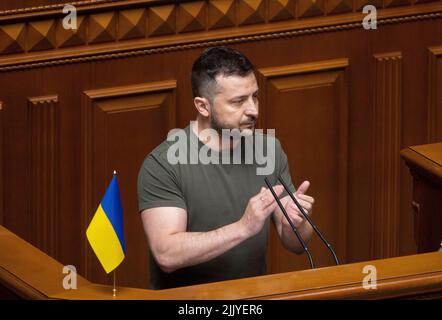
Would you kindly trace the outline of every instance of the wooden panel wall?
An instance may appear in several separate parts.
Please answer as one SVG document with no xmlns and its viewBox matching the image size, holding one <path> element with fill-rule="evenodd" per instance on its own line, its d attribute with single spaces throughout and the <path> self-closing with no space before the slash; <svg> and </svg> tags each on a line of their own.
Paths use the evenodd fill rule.
<svg viewBox="0 0 442 320">
<path fill-rule="evenodd" d="M 428 100 L 428 142 L 437 142 L 442 141 L 442 112 L 441 114 L 442 106 L 442 89 L 441 91 L 442 83 L 442 46 L 434 47 L 429 48 L 429 67 L 428 71 L 429 75 L 428 84 L 429 95 Z"/>
<path fill-rule="evenodd" d="M 24 194 L 29 197 L 27 210 L 29 219 L 27 226 L 31 241 L 33 243 L 53 257 L 57 257 L 60 236 L 57 221 L 61 218 L 58 203 L 60 189 L 59 158 L 60 135 L 59 137 L 60 120 L 59 116 L 60 112 L 60 107 L 58 103 L 58 96 L 33 97 L 28 98 L 27 123 L 27 132 L 28 134 L 26 147 L 28 152 L 27 162 L 26 166 L 27 170 L 27 187 Z"/>
<path fill-rule="evenodd" d="M 176 118 L 175 81 L 164 81 L 145 85 L 135 85 L 94 90 L 84 92 L 82 107 L 84 116 L 82 120 L 84 137 L 83 141 L 86 148 L 83 156 L 85 165 L 84 171 L 85 175 L 82 185 L 84 204 L 81 230 L 86 230 L 91 220 L 97 205 L 96 199 L 101 199 L 112 177 L 109 173 L 116 169 L 122 197 L 125 201 L 124 206 L 126 230 L 125 236 L 127 252 L 127 262 L 129 274 L 136 274 L 142 270 L 148 270 L 147 255 L 148 249 L 138 212 L 136 183 L 141 160 L 146 156 L 146 150 L 151 150 L 163 141 L 169 130 L 177 127 Z M 83 269 L 93 278 L 105 281 L 103 272 L 95 267 L 96 259 L 84 238 L 83 243 L 84 262 Z M 133 278 L 123 273 L 118 279 L 131 286 L 140 286 L 147 287 L 147 277 L 139 278 Z"/>
<path fill-rule="evenodd" d="M 322 213 L 320 218 L 323 232 L 334 245 L 340 258 L 346 261 L 346 225 L 348 209 L 347 187 L 348 175 L 347 169 L 348 155 L 348 82 L 347 72 L 349 64 L 348 59 L 331 60 L 280 67 L 261 69 L 259 71 L 264 79 L 262 88 L 264 95 L 262 113 L 266 128 L 277 128 L 277 135 L 286 150 L 290 167 L 295 178 L 294 185 L 300 185 L 302 179 L 309 179 L 313 183 L 321 181 L 314 189 L 320 195 L 314 209 Z M 306 259 L 294 259 L 286 253 L 276 235 L 271 238 L 276 240 L 269 251 L 271 256 L 270 265 L 277 268 L 272 271 L 300 269 L 309 268 Z M 332 259 L 321 241 L 315 237 L 311 246 L 316 263 L 319 267 L 329 265 Z M 302 168 L 302 176 L 296 173 L 296 168 Z M 303 134 L 293 134 L 299 131 Z"/>
<path fill-rule="evenodd" d="M 343 263 L 415 253 L 411 204 L 411 176 L 399 156 L 399 150 L 406 146 L 442 140 L 442 1 L 360 1 L 267 0 L 129 1 L 82 1 L 78 5 L 78 30 L 62 29 L 61 1 L 35 1 L 25 9 L 19 1 L 2 1 L 0 12 L 0 223 L 64 263 L 75 265 L 80 273 L 95 282 L 109 283 L 86 241 L 85 230 L 101 199 L 114 169 L 118 172 L 125 217 L 127 257 L 118 272 L 118 283 L 129 286 L 146 288 L 148 281 L 148 248 L 137 209 L 136 178 L 143 159 L 175 127 L 184 127 L 195 117 L 190 84 L 190 67 L 203 49 L 212 45 L 228 45 L 243 51 L 256 66 L 260 90 L 260 126 L 274 129 L 288 156 L 293 180 L 297 185 L 307 178 L 312 182 L 310 193 L 317 199 L 313 218 L 336 249 Z M 282 249 L 273 229 L 269 245 L 269 273 L 307 268 L 307 257 L 293 255 Z M 369 31 L 362 28 L 362 7 L 370 3 L 378 7 L 378 29 Z M 332 265 L 332 259 L 318 238 L 313 238 L 312 251 L 318 266 Z"/>
</svg>

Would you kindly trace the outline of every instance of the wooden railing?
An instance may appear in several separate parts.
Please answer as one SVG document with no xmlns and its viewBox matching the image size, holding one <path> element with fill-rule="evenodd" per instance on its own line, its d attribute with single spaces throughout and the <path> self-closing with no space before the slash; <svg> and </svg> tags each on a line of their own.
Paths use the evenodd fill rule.
<svg viewBox="0 0 442 320">
<path fill-rule="evenodd" d="M 438 252 L 371 261 L 317 269 L 285 273 L 171 289 L 165 290 L 148 290 L 118 287 L 116 298 L 112 298 L 112 287 L 92 283 L 80 276 L 77 277 L 77 289 L 63 289 L 63 279 L 68 275 L 63 273 L 63 265 L 17 236 L 0 225 L 0 298 L 48 299 L 205 299 L 360 299 L 409 298 L 442 298 L 442 252 Z M 369 265 L 371 281 L 376 270 L 376 284 L 372 281 L 367 284 L 376 285 L 375 289 L 365 289 L 363 283 L 368 274 L 363 271 Z"/>
</svg>

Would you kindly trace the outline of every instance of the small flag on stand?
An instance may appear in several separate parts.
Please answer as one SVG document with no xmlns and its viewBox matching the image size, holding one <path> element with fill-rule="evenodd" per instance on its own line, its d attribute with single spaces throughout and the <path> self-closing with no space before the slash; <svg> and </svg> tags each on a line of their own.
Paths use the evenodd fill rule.
<svg viewBox="0 0 442 320">
<path fill-rule="evenodd" d="M 123 212 L 120 198 L 120 194 L 115 171 L 111 182 L 87 229 L 86 234 L 89 242 L 98 259 L 107 273 L 109 273 L 119 266 L 125 257 L 126 251 L 124 236 L 123 219 Z"/>
</svg>

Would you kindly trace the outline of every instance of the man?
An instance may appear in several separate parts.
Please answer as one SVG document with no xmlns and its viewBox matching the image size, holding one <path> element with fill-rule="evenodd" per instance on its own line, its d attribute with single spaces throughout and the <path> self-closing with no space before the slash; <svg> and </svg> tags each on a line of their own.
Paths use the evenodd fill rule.
<svg viewBox="0 0 442 320">
<path fill-rule="evenodd" d="M 159 289 L 262 275 L 266 272 L 266 250 L 270 215 L 285 248 L 296 253 L 302 253 L 303 249 L 263 180 L 266 176 L 271 182 L 277 195 L 282 196 L 284 190 L 281 185 L 276 185 L 278 176 L 282 177 L 294 192 L 286 156 L 278 140 L 267 135 L 275 143 L 274 160 L 275 168 L 269 175 L 263 176 L 256 173 L 257 164 L 212 163 L 208 164 L 171 163 L 170 156 L 171 141 L 165 141 L 148 155 L 141 166 L 138 182 L 139 208 L 144 228 L 151 250 L 150 268 L 151 288 Z M 197 120 L 183 130 L 191 141 L 193 137 L 198 142 L 198 149 L 207 148 L 212 156 L 218 157 L 227 150 L 238 150 L 238 139 L 226 142 L 221 133 L 225 129 L 236 129 L 245 137 L 253 137 L 255 126 L 258 116 L 258 88 L 253 66 L 247 58 L 238 51 L 223 46 L 206 49 L 193 65 L 191 77 Z M 307 224 L 291 199 L 287 195 L 280 200 L 307 244 L 312 236 L 311 225 Z M 310 182 L 306 181 L 297 189 L 296 196 L 306 212 L 310 215 L 314 199 L 306 194 Z M 211 129 L 220 137 L 201 137 L 205 129 Z"/>
</svg>

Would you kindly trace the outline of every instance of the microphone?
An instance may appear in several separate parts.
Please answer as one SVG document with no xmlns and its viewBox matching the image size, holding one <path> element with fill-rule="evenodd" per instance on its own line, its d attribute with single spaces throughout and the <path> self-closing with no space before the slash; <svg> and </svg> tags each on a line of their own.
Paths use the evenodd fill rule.
<svg viewBox="0 0 442 320">
<path fill-rule="evenodd" d="M 311 268 L 311 270 L 315 268 L 312 256 L 306 244 L 299 233 L 297 229 L 291 220 L 280 200 L 273 189 L 270 183 L 266 177 L 264 180 L 271 192 L 277 203 L 291 227 L 296 236 L 301 244 L 303 248 L 305 253 L 307 254 Z"/>
<path fill-rule="evenodd" d="M 287 185 L 281 177 L 279 175 L 278 180 L 280 181 L 284 188 L 292 199 L 302 214 L 306 219 L 312 227 L 316 233 L 327 247 L 332 254 L 335 261 L 336 265 L 339 265 L 339 261 L 335 252 L 331 245 L 325 238 L 321 233 L 317 227 L 306 213 L 300 204 L 290 191 Z"/>
</svg>

